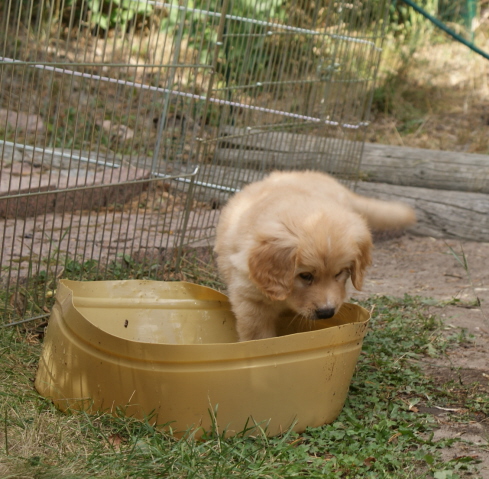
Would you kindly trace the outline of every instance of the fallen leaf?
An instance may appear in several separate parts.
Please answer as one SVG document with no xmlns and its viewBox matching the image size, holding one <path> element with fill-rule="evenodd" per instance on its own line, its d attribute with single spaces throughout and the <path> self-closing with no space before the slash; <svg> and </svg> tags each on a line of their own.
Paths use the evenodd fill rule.
<svg viewBox="0 0 489 479">
<path fill-rule="evenodd" d="M 464 456 L 457 456 L 452 459 L 451 458 L 451 462 L 469 462 L 474 461 L 478 462 L 481 460 L 479 456 L 477 455 L 466 455 Z"/>
<path fill-rule="evenodd" d="M 120 448 L 123 443 L 124 443 L 124 439 L 118 434 L 114 434 L 108 437 L 108 441 L 109 445 L 115 448 Z"/>
<path fill-rule="evenodd" d="M 27 307 L 27 300 L 25 295 L 19 292 L 12 294 L 9 299 L 9 303 L 12 308 L 14 308 L 19 317 L 23 317 L 26 311 Z"/>
<path fill-rule="evenodd" d="M 401 433 L 396 433 L 390 437 L 388 441 L 388 443 L 390 443 L 394 441 L 400 436 L 401 436 Z"/>
<path fill-rule="evenodd" d="M 376 462 L 376 458 L 372 457 L 369 457 L 364 460 L 364 464 L 368 467 L 370 467 Z"/>
</svg>

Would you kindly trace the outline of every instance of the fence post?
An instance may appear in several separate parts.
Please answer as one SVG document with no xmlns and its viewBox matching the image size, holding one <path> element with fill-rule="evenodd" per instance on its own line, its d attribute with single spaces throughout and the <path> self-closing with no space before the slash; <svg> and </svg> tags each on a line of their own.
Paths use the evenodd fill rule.
<svg viewBox="0 0 489 479">
<path fill-rule="evenodd" d="M 478 4 L 477 0 L 467 0 L 466 7 L 465 21 L 469 37 L 472 42 L 474 41 L 474 20 L 477 14 L 477 8 Z"/>
</svg>

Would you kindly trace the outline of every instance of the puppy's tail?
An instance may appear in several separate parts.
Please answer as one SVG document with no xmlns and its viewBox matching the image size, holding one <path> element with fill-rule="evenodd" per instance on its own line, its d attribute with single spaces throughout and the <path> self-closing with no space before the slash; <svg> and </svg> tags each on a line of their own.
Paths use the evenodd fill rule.
<svg viewBox="0 0 489 479">
<path fill-rule="evenodd" d="M 365 218 L 370 228 L 376 231 L 401 229 L 410 226 L 416 222 L 416 216 L 414 210 L 406 204 L 399 202 L 384 201 L 366 197 L 360 195 L 354 194 L 352 198 L 352 205 L 355 211 Z"/>
</svg>

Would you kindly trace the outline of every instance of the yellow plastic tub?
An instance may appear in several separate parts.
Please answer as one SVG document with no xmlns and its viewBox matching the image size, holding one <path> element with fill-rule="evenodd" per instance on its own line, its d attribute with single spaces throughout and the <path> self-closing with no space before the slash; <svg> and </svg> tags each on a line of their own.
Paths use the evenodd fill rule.
<svg viewBox="0 0 489 479">
<path fill-rule="evenodd" d="M 288 328 L 281 337 L 238 343 L 235 329 L 235 320 L 226 296 L 214 290 L 184 282 L 128 281 L 79 282 L 64 280 L 59 284 L 34 385 L 40 394 L 51 399 L 62 411 L 70 409 L 113 412 L 122 408 L 126 415 L 144 418 L 152 414 L 152 421 L 160 425 L 168 424 L 178 434 L 195 428 L 197 436 L 212 426 L 212 412 L 217 411 L 217 427 L 229 435 L 241 432 L 246 425 L 259 424 L 272 436 L 292 426 L 297 431 L 331 422 L 338 416 L 344 404 L 369 320 L 369 312 L 358 306 L 346 303 L 334 318 L 308 323 L 313 330 L 297 332 L 292 328 L 305 322 L 284 320 Z"/>
</svg>

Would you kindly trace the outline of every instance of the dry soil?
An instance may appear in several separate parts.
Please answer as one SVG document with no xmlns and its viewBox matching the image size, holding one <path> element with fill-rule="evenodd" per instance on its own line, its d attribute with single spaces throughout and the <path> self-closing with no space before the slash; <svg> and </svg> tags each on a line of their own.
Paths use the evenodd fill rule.
<svg viewBox="0 0 489 479">
<path fill-rule="evenodd" d="M 434 306 L 430 306 L 432 313 L 441 318 L 444 326 L 444 334 L 450 335 L 462 333 L 467 339 L 448 351 L 448 355 L 423 360 L 423 367 L 440 385 L 452 380 L 455 388 L 457 384 L 473 387 L 486 396 L 489 392 L 489 243 L 462 242 L 407 235 L 376 240 L 373 264 L 369 272 L 362 292 L 352 294 L 356 299 L 376 295 L 387 295 L 401 297 L 405 294 L 435 299 Z M 467 422 L 463 400 L 447 407 L 426 407 L 418 405 L 421 412 L 433 414 L 439 424 L 435 438 L 462 438 L 455 445 L 442 451 L 444 458 L 448 461 L 456 457 L 473 456 L 480 461 L 478 477 L 489 479 L 489 421 L 484 415 L 474 416 Z"/>
</svg>

